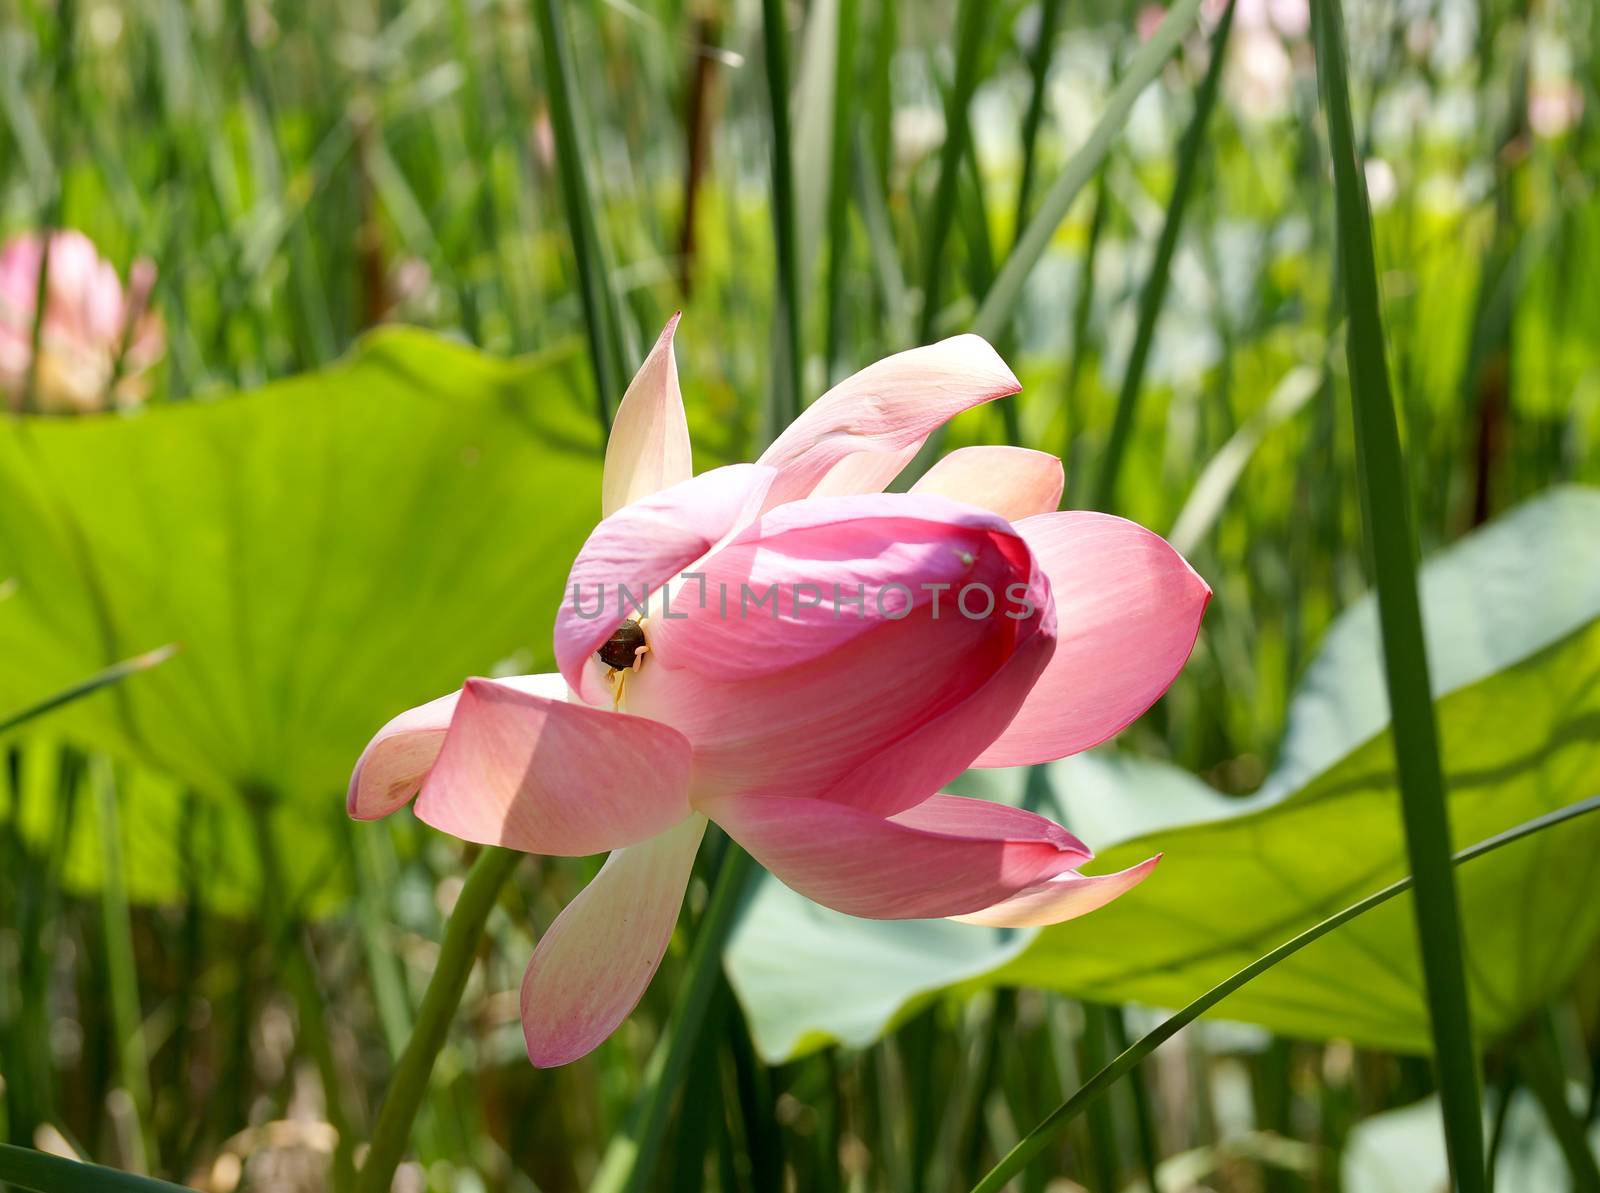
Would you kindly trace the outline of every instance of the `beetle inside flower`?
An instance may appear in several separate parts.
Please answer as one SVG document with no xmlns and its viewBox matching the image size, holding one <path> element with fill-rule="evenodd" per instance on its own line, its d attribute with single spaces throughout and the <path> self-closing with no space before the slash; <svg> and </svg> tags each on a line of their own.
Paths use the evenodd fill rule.
<svg viewBox="0 0 1600 1193">
<path fill-rule="evenodd" d="M 415 798 L 419 818 L 465 840 L 554 856 L 611 852 L 599 874 L 560 915 L 535 950 L 521 990 L 528 1055 L 539 1066 L 562 1064 L 594 1049 L 634 1008 L 664 955 L 706 823 L 713 820 L 784 883 L 826 907 L 869 918 L 949 917 L 987 925 L 1053 924 L 1096 909 L 1146 878 L 1158 858 L 1109 876 L 1078 873 L 1093 853 L 1061 826 L 1025 810 L 939 792 L 964 769 L 1049 762 L 1115 735 L 1158 699 L 1188 659 L 1211 590 L 1163 539 L 1119 517 L 1058 509 L 1063 471 L 1054 456 L 1010 446 L 955 450 L 904 493 L 882 493 L 937 427 L 958 413 L 1021 388 L 989 344 L 970 334 L 899 354 L 869 366 L 818 399 L 756 461 L 694 475 L 673 350 L 674 317 L 623 397 L 607 447 L 601 521 L 575 561 L 555 627 L 556 674 L 468 680 L 462 690 L 397 716 L 369 744 L 351 777 L 349 812 L 360 819 L 384 816 Z M 653 593 L 644 610 L 583 607 L 576 594 L 617 591 Z M 718 597 L 750 591 L 763 597 L 760 609 Z M 860 601 L 812 600 L 812 593 L 861 593 Z M 711 599 L 681 599 L 687 582 Z"/>
</svg>

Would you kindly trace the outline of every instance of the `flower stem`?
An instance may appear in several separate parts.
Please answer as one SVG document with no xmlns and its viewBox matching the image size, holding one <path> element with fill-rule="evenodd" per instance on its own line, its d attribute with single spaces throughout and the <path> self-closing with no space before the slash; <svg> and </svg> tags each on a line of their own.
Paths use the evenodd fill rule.
<svg viewBox="0 0 1600 1193">
<path fill-rule="evenodd" d="M 435 1062 L 465 988 L 483 928 L 500 891 L 523 855 L 515 851 L 486 847 L 473 864 L 447 924 L 438 959 L 408 1041 L 391 1078 L 373 1132 L 369 1153 L 358 1175 L 355 1193 L 387 1193 L 406 1147 Z"/>
<path fill-rule="evenodd" d="M 721 973 L 722 947 L 735 919 L 753 864 L 748 854 L 729 839 L 719 867 L 715 887 L 698 926 L 685 977 L 679 991 L 674 1018 L 647 1066 L 644 1086 L 626 1127 L 612 1138 L 590 1189 L 592 1193 L 630 1193 L 647 1185 L 657 1157 L 678 1089 L 683 1083 Z"/>
</svg>

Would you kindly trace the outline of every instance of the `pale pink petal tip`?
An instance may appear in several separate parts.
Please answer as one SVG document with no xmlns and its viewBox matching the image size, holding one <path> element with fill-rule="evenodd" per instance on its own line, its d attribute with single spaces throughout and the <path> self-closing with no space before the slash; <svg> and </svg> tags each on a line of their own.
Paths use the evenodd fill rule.
<svg viewBox="0 0 1600 1193">
<path fill-rule="evenodd" d="M 950 917 L 961 922 L 993 927 L 1026 928 L 1054 925 L 1098 910 L 1143 882 L 1161 861 L 1163 854 L 1158 854 L 1132 867 L 1109 875 L 1087 876 L 1074 871 L 1062 873 L 1028 887 L 1012 896 L 977 912 Z"/>
<path fill-rule="evenodd" d="M 365 820 L 382 818 L 404 806 L 415 796 L 439 752 L 460 695 L 458 691 L 398 715 L 381 728 L 364 750 L 353 771 L 347 794 L 347 812 L 352 818 Z"/>
<path fill-rule="evenodd" d="M 602 513 L 607 516 L 627 505 L 688 479 L 692 474 L 692 452 L 672 342 L 682 312 L 678 312 L 671 317 L 630 384 L 616 412 L 607 445 L 602 484 Z"/>
<path fill-rule="evenodd" d="M 529 1058 L 536 1067 L 551 1068 L 577 1060 L 601 1044 L 636 1007 L 667 950 L 706 821 L 696 814 L 663 834 L 613 853 L 592 882 L 560 913 L 536 948 L 521 987 L 521 1015 Z"/>
<path fill-rule="evenodd" d="M 1012 521 L 1058 510 L 1064 486 L 1064 472 L 1060 459 L 1048 453 L 1006 445 L 962 447 L 938 460 L 911 488 L 912 493 L 934 493 L 988 510 Z"/>
<path fill-rule="evenodd" d="M 935 429 L 969 408 L 1020 392 L 1020 383 L 992 346 L 979 336 L 966 334 L 884 358 L 839 383 L 806 409 L 764 452 L 759 462 L 774 467 L 780 473 L 768 496 L 767 508 L 810 495 L 839 495 L 880 491 L 901 471 Z"/>
</svg>

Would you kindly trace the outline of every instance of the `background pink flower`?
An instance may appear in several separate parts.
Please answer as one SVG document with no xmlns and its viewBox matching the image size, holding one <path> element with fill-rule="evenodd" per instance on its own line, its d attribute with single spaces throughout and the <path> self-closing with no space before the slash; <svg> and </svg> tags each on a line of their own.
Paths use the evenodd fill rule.
<svg viewBox="0 0 1600 1193">
<path fill-rule="evenodd" d="M 39 359 L 36 370 L 31 365 L 40 272 L 45 260 L 45 238 L 32 232 L 14 236 L 0 251 L 0 393 L 13 409 L 20 409 L 26 400 L 30 371 L 34 373 L 34 408 L 51 413 L 84 412 L 141 401 L 144 393 L 143 375 L 164 351 L 164 333 L 160 318 L 148 309 L 156 274 L 155 265 L 143 257 L 133 262 L 127 288 L 85 235 L 72 229 L 50 234 L 43 320 L 39 328 Z"/>
</svg>

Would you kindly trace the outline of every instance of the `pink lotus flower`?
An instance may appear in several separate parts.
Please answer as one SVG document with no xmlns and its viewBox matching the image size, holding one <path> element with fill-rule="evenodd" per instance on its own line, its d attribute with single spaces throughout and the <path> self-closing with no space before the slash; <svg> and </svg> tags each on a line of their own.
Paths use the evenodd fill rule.
<svg viewBox="0 0 1600 1193">
<path fill-rule="evenodd" d="M 992 926 L 1054 924 L 1098 908 L 1144 879 L 1158 858 L 1113 875 L 1080 875 L 1092 852 L 1063 828 L 1026 810 L 937 793 L 968 766 L 1012 766 L 1056 759 L 1106 740 L 1136 718 L 1169 686 L 1190 653 L 1210 589 L 1160 537 L 1115 516 L 1058 510 L 1063 474 L 1055 457 L 1014 447 L 967 447 L 944 458 L 906 494 L 881 493 L 937 426 L 969 407 L 1019 391 L 1017 380 L 983 339 L 966 335 L 889 357 L 847 379 L 807 409 L 757 461 L 694 475 L 673 352 L 674 317 L 630 386 L 618 412 L 606 455 L 602 520 L 576 559 L 554 633 L 559 674 L 468 680 L 463 690 L 401 714 L 379 731 L 358 762 L 348 793 L 352 817 L 382 817 L 413 799 L 423 821 L 466 840 L 554 856 L 612 852 L 594 881 L 561 913 L 535 951 L 521 990 L 528 1053 L 537 1066 L 561 1065 L 594 1049 L 635 1007 L 668 945 L 701 836 L 711 819 L 791 888 L 833 909 L 873 918 L 950 917 Z M 642 626 L 605 598 L 619 585 L 651 594 Z"/>
<path fill-rule="evenodd" d="M 38 410 L 55 413 L 79 413 L 102 409 L 109 403 L 132 404 L 143 398 L 142 374 L 162 353 L 165 339 L 159 318 L 147 310 L 156 267 L 144 258 L 133 263 L 126 293 L 113 266 L 101 259 L 92 242 L 80 232 L 67 230 L 50 235 L 44 313 L 40 331 L 38 368 L 30 370 L 39 281 L 45 242 L 38 234 L 17 235 L 0 250 L 0 397 L 19 410 L 25 398 L 30 371 L 34 373 L 34 397 Z"/>
</svg>

